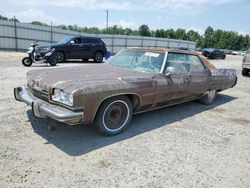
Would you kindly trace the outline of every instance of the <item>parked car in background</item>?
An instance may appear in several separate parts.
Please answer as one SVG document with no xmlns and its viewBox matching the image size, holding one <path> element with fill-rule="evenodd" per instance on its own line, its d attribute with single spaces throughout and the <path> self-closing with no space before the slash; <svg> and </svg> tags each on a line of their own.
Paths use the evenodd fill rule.
<svg viewBox="0 0 250 188">
<path fill-rule="evenodd" d="M 232 51 L 232 53 L 230 54 L 235 55 L 240 55 L 240 52 L 238 51 Z"/>
<path fill-rule="evenodd" d="M 232 69 L 217 69 L 202 56 L 195 52 L 163 48 L 129 48 L 122 51 L 103 64 L 86 65 L 63 68 L 31 70 L 27 74 L 27 86 L 14 88 L 15 99 L 30 105 L 35 116 L 41 118 L 48 116 L 56 120 L 70 124 L 93 124 L 99 132 L 105 135 L 115 135 L 120 133 L 127 129 L 132 118 L 132 114 L 140 113 L 146 111 L 176 104 L 192 100 L 198 100 L 204 104 L 210 104 L 214 102 L 217 92 L 233 87 L 237 81 L 236 71 Z"/>
<path fill-rule="evenodd" d="M 214 49 L 210 48 L 209 49 L 205 49 L 203 50 L 202 55 L 208 58 L 213 59 L 224 59 L 226 58 L 226 54 L 222 51 L 218 49 Z"/>
<path fill-rule="evenodd" d="M 246 51 L 241 51 L 239 55 L 244 56 L 246 55 Z"/>
<path fill-rule="evenodd" d="M 248 50 L 243 58 L 242 67 L 242 75 L 244 75 L 244 76 L 248 74 L 250 71 L 250 47 L 249 50 Z"/>
<path fill-rule="evenodd" d="M 107 51 L 105 43 L 99 38 L 97 37 L 76 36 L 75 36 L 71 36 L 63 39 L 57 43 L 52 45 L 40 47 L 40 50 L 47 50 L 51 48 L 55 48 L 55 55 L 58 63 L 59 62 L 63 62 L 67 59 L 82 59 L 83 61 L 87 61 L 90 59 L 94 59 L 94 61 L 99 63 L 103 61 L 103 59 L 105 56 Z"/>
</svg>

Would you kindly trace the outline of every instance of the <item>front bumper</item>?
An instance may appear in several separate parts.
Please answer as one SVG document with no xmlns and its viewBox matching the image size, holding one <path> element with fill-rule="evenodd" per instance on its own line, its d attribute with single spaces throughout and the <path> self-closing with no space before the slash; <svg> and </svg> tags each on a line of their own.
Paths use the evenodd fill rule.
<svg viewBox="0 0 250 188">
<path fill-rule="evenodd" d="M 50 117 L 60 122 L 64 122 L 71 125 L 78 124 L 80 123 L 84 116 L 84 111 L 76 112 L 69 110 L 57 105 L 53 105 L 48 103 L 33 96 L 27 88 L 23 87 L 16 87 L 18 88 L 14 88 L 14 95 L 16 100 L 22 102 L 23 102 L 32 107 L 32 111 L 35 117 L 42 118 L 46 118 L 46 116 Z"/>
</svg>

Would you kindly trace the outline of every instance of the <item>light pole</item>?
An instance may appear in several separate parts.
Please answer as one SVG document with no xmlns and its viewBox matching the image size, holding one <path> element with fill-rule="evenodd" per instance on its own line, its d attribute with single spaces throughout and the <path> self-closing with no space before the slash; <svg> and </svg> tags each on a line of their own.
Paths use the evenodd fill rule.
<svg viewBox="0 0 250 188">
<path fill-rule="evenodd" d="M 106 10 L 106 30 L 108 30 L 108 22 L 109 16 L 109 12 L 110 11 Z"/>
</svg>

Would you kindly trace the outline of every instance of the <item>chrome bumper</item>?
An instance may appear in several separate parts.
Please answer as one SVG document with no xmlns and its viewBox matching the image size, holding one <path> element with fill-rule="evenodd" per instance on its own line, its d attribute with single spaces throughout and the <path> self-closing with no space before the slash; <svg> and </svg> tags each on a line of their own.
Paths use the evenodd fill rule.
<svg viewBox="0 0 250 188">
<path fill-rule="evenodd" d="M 23 102 L 32 107 L 32 111 L 35 117 L 42 118 L 46 118 L 46 116 L 48 116 L 60 122 L 64 122 L 68 124 L 79 124 L 83 118 L 84 114 L 83 110 L 79 112 L 74 112 L 72 111 L 57 105 L 53 105 L 46 102 L 35 97 L 31 94 L 27 88 L 23 87 L 16 87 L 18 88 L 14 88 L 14 95 L 16 100 L 22 102 Z"/>
<path fill-rule="evenodd" d="M 250 63 L 243 63 L 242 66 L 242 68 L 250 69 Z"/>
</svg>

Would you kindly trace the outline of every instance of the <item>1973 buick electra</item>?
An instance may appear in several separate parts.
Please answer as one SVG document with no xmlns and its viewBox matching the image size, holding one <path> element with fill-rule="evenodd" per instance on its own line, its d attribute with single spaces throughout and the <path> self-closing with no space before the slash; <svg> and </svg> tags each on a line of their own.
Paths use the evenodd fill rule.
<svg viewBox="0 0 250 188">
<path fill-rule="evenodd" d="M 188 51 L 160 48 L 129 48 L 123 50 L 104 64 L 87 64 L 79 66 L 61 68 L 33 70 L 27 73 L 27 85 L 22 87 L 18 87 L 14 89 L 15 99 L 23 102 L 31 106 L 34 116 L 41 118 L 50 117 L 56 120 L 70 124 L 93 124 L 99 132 L 105 135 L 114 135 L 123 132 L 129 125 L 133 114 L 192 100 L 198 100 L 204 104 L 211 104 L 215 100 L 217 92 L 235 86 L 237 80 L 236 71 L 227 69 L 217 69 L 202 56 L 194 52 Z"/>
</svg>

